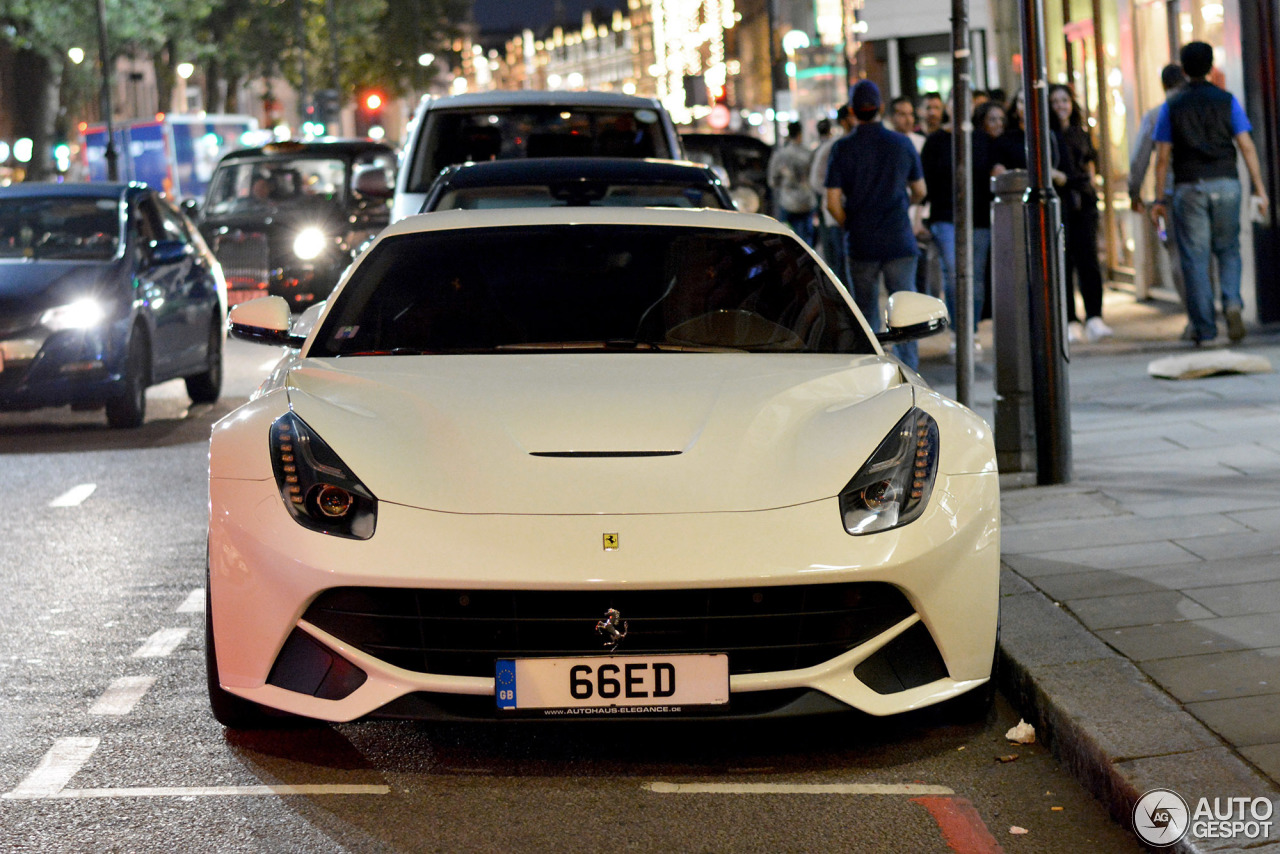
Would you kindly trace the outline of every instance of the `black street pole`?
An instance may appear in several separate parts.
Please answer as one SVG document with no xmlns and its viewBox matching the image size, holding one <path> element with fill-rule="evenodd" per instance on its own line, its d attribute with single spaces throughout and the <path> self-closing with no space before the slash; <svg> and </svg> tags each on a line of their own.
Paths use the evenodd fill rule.
<svg viewBox="0 0 1280 854">
<path fill-rule="evenodd" d="M 968 0 L 952 0 L 952 42 L 953 60 L 952 113 L 953 204 L 955 236 L 954 288 L 955 292 L 956 376 L 957 400 L 966 407 L 971 405 L 974 376 L 973 355 L 973 299 L 972 160 L 971 82 L 969 41 Z"/>
<path fill-rule="evenodd" d="M 300 85 L 298 93 L 298 120 L 300 125 L 310 122 L 311 117 L 307 110 L 310 99 L 310 88 L 307 58 L 307 43 L 303 4 L 303 0 L 294 0 L 295 12 L 295 31 L 298 53 L 298 60 L 300 80 Z"/>
<path fill-rule="evenodd" d="M 107 180 L 114 182 L 119 180 L 118 155 L 115 147 L 110 86 L 110 59 L 108 52 L 105 7 L 105 0 L 97 0 L 96 7 L 101 77 L 100 100 L 100 107 L 106 126 L 106 140 L 105 157 L 107 169 Z"/>
<path fill-rule="evenodd" d="M 1065 313 L 1062 252 L 1059 240 L 1060 216 L 1058 199 L 1052 187 L 1047 89 L 1048 85 L 1042 0 L 1021 0 L 1023 102 L 1029 187 L 1023 197 L 1027 239 L 1031 354 L 1038 485 L 1070 482 L 1072 469 L 1071 429 L 1064 322 Z"/>
<path fill-rule="evenodd" d="M 774 140 L 774 145 L 779 147 L 782 143 L 783 139 L 780 129 L 780 122 L 778 116 L 777 82 L 778 78 L 776 36 L 776 23 L 775 0 L 766 0 L 766 7 L 769 44 L 770 86 L 771 100 L 771 108 L 773 112 Z"/>
</svg>

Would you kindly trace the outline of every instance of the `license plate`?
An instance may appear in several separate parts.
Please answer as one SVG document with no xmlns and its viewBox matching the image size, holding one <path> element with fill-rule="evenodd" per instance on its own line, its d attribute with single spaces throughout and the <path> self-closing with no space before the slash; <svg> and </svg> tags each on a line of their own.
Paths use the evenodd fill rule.
<svg viewBox="0 0 1280 854">
<path fill-rule="evenodd" d="M 676 655 L 639 655 L 554 658 L 503 659 L 496 662 L 495 695 L 498 708 L 511 711 L 542 710 L 545 715 L 665 713 L 682 713 L 698 707 L 725 705 L 729 702 L 728 656 L 724 654 L 680 654 Z"/>
</svg>

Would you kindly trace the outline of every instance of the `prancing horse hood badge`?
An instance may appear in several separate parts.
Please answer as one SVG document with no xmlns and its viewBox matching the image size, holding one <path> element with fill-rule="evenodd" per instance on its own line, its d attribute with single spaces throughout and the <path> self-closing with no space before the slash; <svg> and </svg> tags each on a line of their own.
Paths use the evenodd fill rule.
<svg viewBox="0 0 1280 854">
<path fill-rule="evenodd" d="M 626 637 L 628 627 L 626 622 L 622 620 L 619 610 L 609 608 L 606 613 L 605 618 L 596 624 L 595 631 L 604 637 L 604 647 L 611 651 L 615 649 L 620 641 Z"/>
</svg>

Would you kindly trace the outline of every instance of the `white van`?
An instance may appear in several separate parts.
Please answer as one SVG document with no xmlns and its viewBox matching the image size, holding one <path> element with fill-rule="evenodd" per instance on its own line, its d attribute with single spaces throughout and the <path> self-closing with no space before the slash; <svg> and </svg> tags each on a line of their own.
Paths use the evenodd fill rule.
<svg viewBox="0 0 1280 854">
<path fill-rule="evenodd" d="M 415 115 L 410 136 L 403 151 L 392 208 L 392 222 L 419 212 L 431 183 L 443 168 L 458 163 L 529 157 L 594 156 L 682 159 L 681 142 L 669 114 L 656 99 L 602 92 L 550 91 L 488 91 L 440 98 L 424 97 Z"/>
</svg>

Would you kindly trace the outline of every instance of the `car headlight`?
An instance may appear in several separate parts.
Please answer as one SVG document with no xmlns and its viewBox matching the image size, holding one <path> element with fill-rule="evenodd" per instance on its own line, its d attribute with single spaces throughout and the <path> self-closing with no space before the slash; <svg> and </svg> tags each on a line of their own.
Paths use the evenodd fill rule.
<svg viewBox="0 0 1280 854">
<path fill-rule="evenodd" d="M 332 450 L 301 418 L 290 412 L 276 419 L 271 426 L 270 447 L 273 470 L 284 503 L 295 520 L 309 529 L 337 536 L 356 539 L 368 539 L 373 535 L 376 522 L 377 500 Z"/>
<path fill-rule="evenodd" d="M 71 303 L 46 310 L 41 316 L 40 323 L 52 331 L 89 328 L 98 324 L 106 317 L 105 307 L 98 301 L 91 298 L 84 298 Z"/>
<path fill-rule="evenodd" d="M 840 493 L 839 500 L 843 523 L 848 534 L 859 535 L 889 530 L 911 522 L 919 516 L 927 506 L 936 477 L 938 461 L 939 433 L 936 421 L 924 411 L 913 407 L 894 427 L 859 471 Z"/>
<path fill-rule="evenodd" d="M 300 231 L 295 237 L 293 244 L 293 252 L 300 260 L 312 260 L 319 256 L 325 249 L 329 239 L 319 227 L 307 227 Z"/>
</svg>

